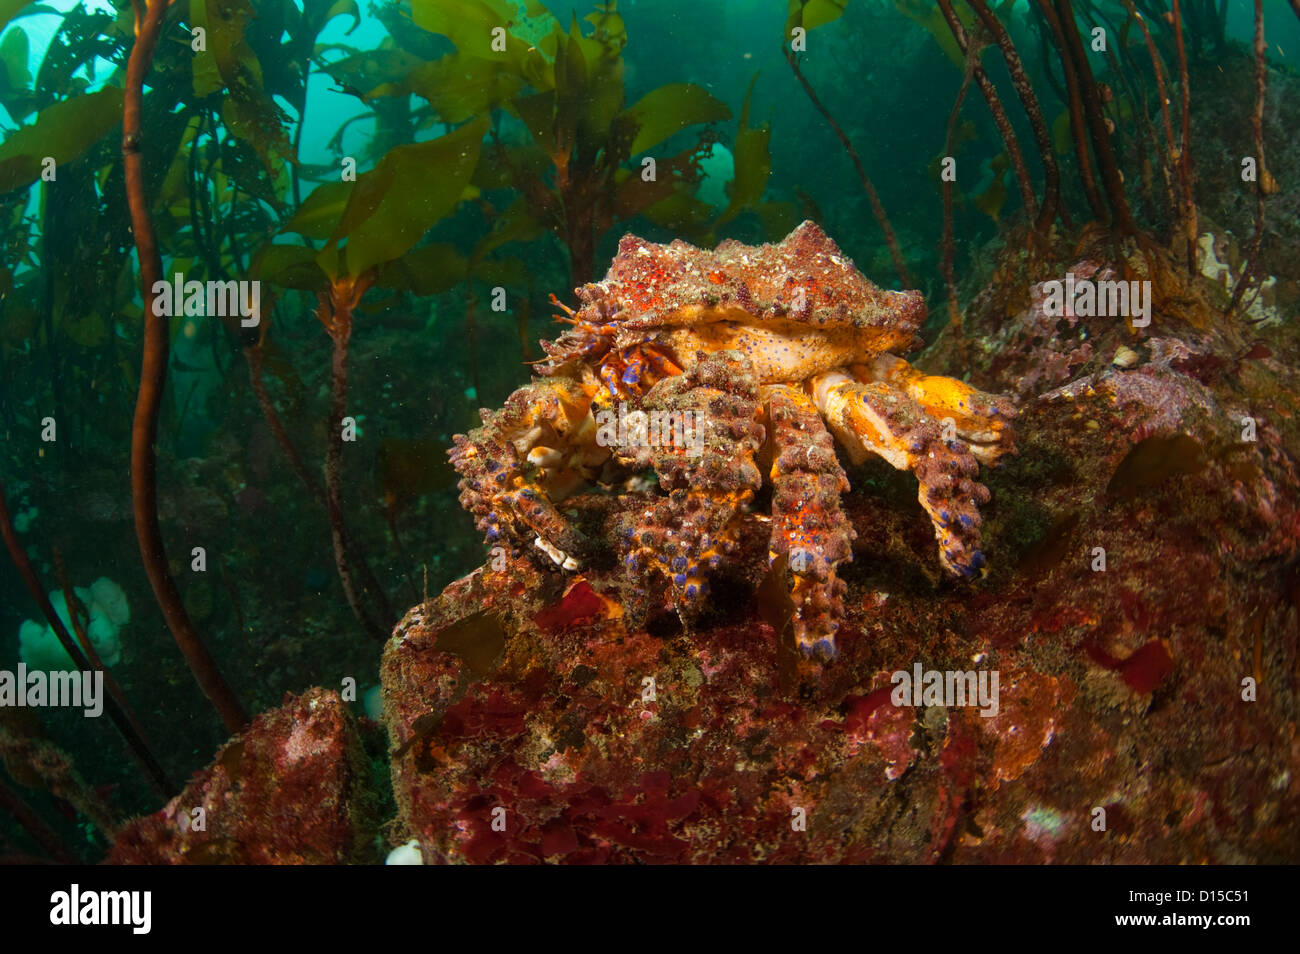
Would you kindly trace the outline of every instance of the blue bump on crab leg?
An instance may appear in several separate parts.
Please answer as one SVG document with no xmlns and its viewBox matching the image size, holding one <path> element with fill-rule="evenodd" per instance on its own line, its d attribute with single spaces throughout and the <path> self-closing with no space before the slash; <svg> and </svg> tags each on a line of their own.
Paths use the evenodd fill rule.
<svg viewBox="0 0 1300 954">
<path fill-rule="evenodd" d="M 666 496 L 654 497 L 644 511 L 624 531 L 630 545 L 624 561 L 633 580 L 653 569 L 669 580 L 678 612 L 695 613 L 707 592 L 707 577 L 737 546 L 737 517 L 748 507 L 763 479 L 753 459 L 764 437 L 757 402 L 757 384 L 748 361 L 734 351 L 709 356 L 684 373 L 661 381 L 647 396 L 646 407 L 652 412 L 678 408 L 710 408 L 702 418 L 703 433 L 698 454 L 687 453 L 685 448 L 663 443 L 651 448 L 652 463 Z"/>
<path fill-rule="evenodd" d="M 633 352 L 628 357 L 627 364 L 621 376 L 622 383 L 632 389 L 636 389 L 640 382 L 645 369 L 644 362 L 639 352 Z"/>
<path fill-rule="evenodd" d="M 652 386 L 665 378 L 682 374 L 682 369 L 656 349 L 638 346 L 604 360 L 600 368 L 600 376 L 606 390 L 611 396 L 622 397 L 646 393 Z"/>
<path fill-rule="evenodd" d="M 979 574 L 987 561 L 979 549 L 981 520 L 977 507 L 989 499 L 988 489 L 973 479 L 978 474 L 978 462 L 962 439 L 943 441 L 939 424 L 911 395 L 882 382 L 859 383 L 840 371 L 814 378 L 813 389 L 818 405 L 831 428 L 856 464 L 875 453 L 897 468 L 911 470 L 919 480 L 918 499 L 931 518 L 939 544 L 941 565 L 951 573 L 968 578 Z"/>
<path fill-rule="evenodd" d="M 605 393 L 610 397 L 617 397 L 623 395 L 623 389 L 620 378 L 620 369 L 613 360 L 607 360 L 599 366 L 598 373 Z M 597 398 L 598 404 L 601 399 Z"/>
<path fill-rule="evenodd" d="M 840 506 L 840 494 L 849 489 L 849 482 L 837 460 L 832 439 L 812 398 L 792 386 L 779 385 L 764 389 L 769 409 L 770 437 L 773 443 L 773 461 L 770 473 L 773 489 L 769 562 L 775 562 L 784 554 L 793 580 L 791 597 L 796 609 L 793 622 L 796 644 L 807 655 L 829 660 L 836 655 L 835 637 L 843 611 L 842 598 L 847 586 L 836 574 L 838 564 L 852 560 L 851 541 L 857 536 Z"/>
</svg>

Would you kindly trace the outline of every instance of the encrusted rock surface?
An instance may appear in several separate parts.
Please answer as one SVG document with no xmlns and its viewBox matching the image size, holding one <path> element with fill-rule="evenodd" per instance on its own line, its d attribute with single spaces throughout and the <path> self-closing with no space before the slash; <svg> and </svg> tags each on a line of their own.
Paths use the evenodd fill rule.
<svg viewBox="0 0 1300 954">
<path fill-rule="evenodd" d="M 155 814 L 132 820 L 120 833 L 107 861 L 118 864 L 330 864 L 378 860 L 373 827 L 377 801 L 370 783 L 370 771 L 355 721 L 336 692 L 315 688 L 297 696 L 287 695 L 282 707 L 260 714 L 246 731 L 225 744 L 209 767 L 195 776 L 180 795 Z M 202 831 L 195 824 L 195 809 L 202 809 Z"/>
<path fill-rule="evenodd" d="M 1296 332 L 1216 324 L 1194 298 L 1156 304 L 1152 325 L 1140 332 L 1111 317 L 1042 324 L 987 296 L 967 319 L 971 337 L 1009 328 L 998 348 L 970 349 L 976 383 L 1021 394 L 1019 456 L 989 473 L 984 532 L 991 570 L 973 584 L 950 580 L 932 563 L 929 523 L 915 500 L 915 478 L 873 463 L 851 469 L 843 506 L 857 532 L 839 636 L 840 657 L 812 675 L 797 666 L 786 594 L 769 579 L 761 497 L 743 526 L 736 559 L 714 583 L 708 610 L 686 630 L 665 604 L 641 620 L 623 612 L 627 584 L 616 559 L 595 559 L 577 579 L 523 560 L 486 566 L 406 616 L 385 651 L 382 676 L 402 839 L 415 837 L 430 862 L 729 862 L 776 861 L 1236 863 L 1300 861 L 1300 739 L 1295 728 L 1300 652 L 1300 484 L 1296 472 L 1300 407 Z M 998 712 L 891 697 L 891 673 L 925 669 L 999 673 Z M 592 539 L 605 539 L 638 504 L 633 495 L 573 497 L 565 507 Z"/>
</svg>

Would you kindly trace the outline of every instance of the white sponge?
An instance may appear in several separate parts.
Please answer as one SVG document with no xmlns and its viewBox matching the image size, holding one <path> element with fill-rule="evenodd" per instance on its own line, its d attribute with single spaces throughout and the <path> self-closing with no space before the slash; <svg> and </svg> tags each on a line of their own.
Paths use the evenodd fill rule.
<svg viewBox="0 0 1300 954">
<path fill-rule="evenodd" d="M 76 588 L 75 593 L 89 613 L 89 623 L 86 628 L 87 635 L 105 666 L 117 665 L 121 656 L 120 627 L 130 619 L 125 592 L 114 582 L 102 576 L 87 588 Z M 21 660 L 30 668 L 51 671 L 68 671 L 76 667 L 51 627 L 29 620 L 22 623 L 19 634 Z M 75 635 L 62 591 L 48 594 L 51 604 L 70 635 Z"/>
<path fill-rule="evenodd" d="M 418 839 L 411 839 L 410 841 L 391 850 L 385 859 L 385 865 L 424 865 Z"/>
</svg>

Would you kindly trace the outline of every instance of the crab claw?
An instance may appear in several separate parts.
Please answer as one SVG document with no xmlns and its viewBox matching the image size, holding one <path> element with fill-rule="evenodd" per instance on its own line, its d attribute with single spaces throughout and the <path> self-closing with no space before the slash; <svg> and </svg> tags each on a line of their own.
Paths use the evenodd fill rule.
<svg viewBox="0 0 1300 954">
<path fill-rule="evenodd" d="M 897 469 L 911 470 L 919 480 L 919 501 L 931 518 L 939 545 L 940 562 L 949 573 L 968 578 L 980 574 L 986 563 L 979 546 L 981 521 L 977 506 L 990 500 L 989 490 L 975 480 L 980 465 L 970 445 L 955 436 L 945 438 L 944 425 L 906 392 L 885 381 L 859 382 L 840 371 L 818 377 L 814 383 L 814 393 L 824 416 L 856 464 L 871 454 L 879 455 Z"/>
</svg>

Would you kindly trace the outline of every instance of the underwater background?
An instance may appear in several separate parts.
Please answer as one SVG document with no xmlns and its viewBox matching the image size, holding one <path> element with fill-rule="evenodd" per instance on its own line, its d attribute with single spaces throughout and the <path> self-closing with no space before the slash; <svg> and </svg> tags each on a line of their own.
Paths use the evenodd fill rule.
<svg viewBox="0 0 1300 954">
<path fill-rule="evenodd" d="M 0 478 L 13 537 L 69 629 L 68 599 L 131 712 L 110 720 L 72 709 L 0 707 L 0 860 L 102 860 L 133 816 L 114 861 L 376 861 L 412 838 L 431 860 L 1043 860 L 1295 861 L 1297 550 L 1297 359 L 1300 10 L 1287 0 L 1164 1 L 640 0 L 591 4 L 504 0 L 175 0 L 160 16 L 136 134 L 122 136 L 135 15 L 131 2 L 0 2 Z M 1016 402 L 1018 455 L 980 476 L 993 493 L 983 513 L 988 572 L 972 584 L 943 576 L 913 478 L 877 460 L 849 467 L 848 515 L 857 532 L 838 658 L 815 690 L 755 674 L 789 636 L 770 616 L 766 547 L 729 577 L 702 623 L 659 606 L 605 638 L 628 598 L 593 568 L 586 587 L 524 553 L 514 590 L 454 589 L 490 556 L 446 451 L 529 380 L 577 287 L 605 275 L 627 232 L 651 242 L 774 244 L 809 219 L 880 289 L 920 291 L 928 310 L 911 363 Z M 289 705 L 255 731 L 292 733 L 313 686 L 337 693 L 339 749 L 350 774 L 338 842 L 276 851 L 249 807 L 239 826 L 193 843 L 157 811 L 210 763 L 228 776 L 224 792 L 327 791 L 329 782 L 285 782 L 255 736 L 222 748 L 248 717 Z M 217 316 L 176 296 L 157 412 L 154 508 L 166 557 L 143 558 L 136 520 L 145 309 L 138 215 L 150 218 L 164 280 L 260 282 L 256 312 Z M 1003 729 L 918 714 L 886 723 L 880 687 L 922 655 L 931 663 L 999 658 L 1010 719 Z M 620 693 L 636 699 L 648 657 L 693 693 L 646 747 L 662 756 L 627 777 L 565 758 L 614 758 L 586 732 Z M 1152 281 L 1155 326 L 1044 312 L 1039 284 L 1073 272 Z M 0 564 L 0 670 L 73 668 L 19 569 Z M 379 689 L 384 648 L 397 623 L 481 648 L 404 677 L 447 694 L 407 702 L 408 684 Z M 487 811 L 507 790 L 533 806 L 522 847 L 432 832 Z M 803 798 L 835 848 L 806 851 L 756 833 Z M 1101 849 L 1067 835 L 1067 805 L 1107 805 L 1124 839 Z M 697 700 L 729 651 L 762 705 Z M 149 574 L 171 577 L 197 648 L 182 652 Z M 1243 723 L 1198 721 L 1234 701 L 1243 674 L 1265 688 Z M 1103 588 L 1090 564 L 1099 545 L 1119 568 Z M 1233 442 L 1248 414 L 1260 429 L 1244 452 Z M 726 827 L 744 800 L 763 808 Z M 711 724 L 715 750 L 690 748 Z"/>
</svg>

